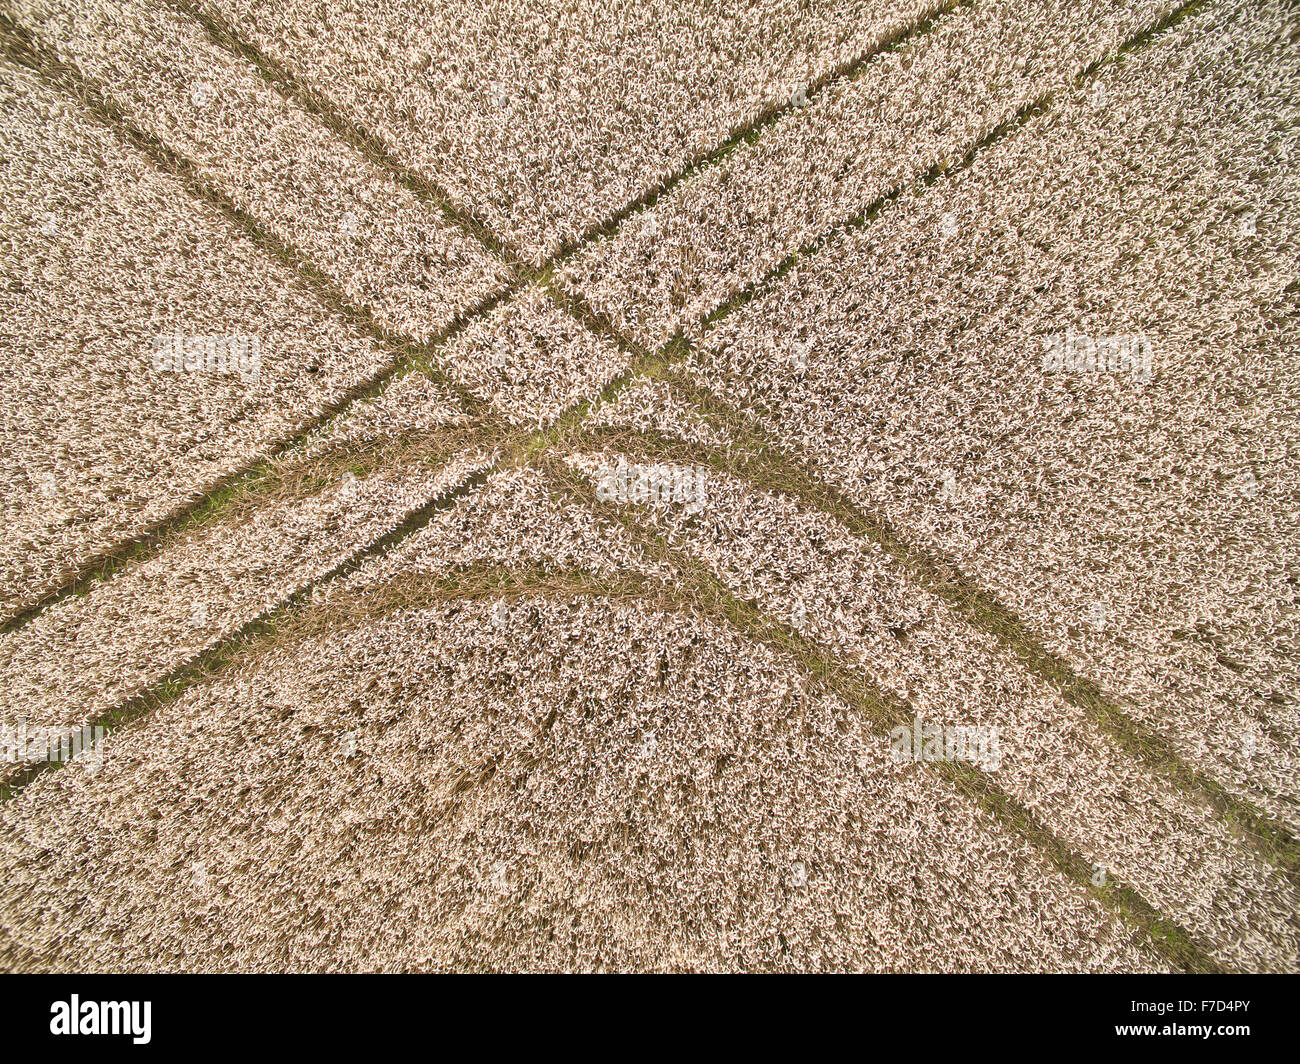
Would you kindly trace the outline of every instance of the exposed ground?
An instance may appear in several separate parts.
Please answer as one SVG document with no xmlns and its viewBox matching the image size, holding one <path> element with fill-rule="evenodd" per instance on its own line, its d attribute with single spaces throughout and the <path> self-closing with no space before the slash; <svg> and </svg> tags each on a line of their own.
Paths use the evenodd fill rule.
<svg viewBox="0 0 1300 1064">
<path fill-rule="evenodd" d="M 0 967 L 9 970 L 447 970 L 1300 971 L 1300 11 L 1286 0 L 958 0 L 713 3 L 151 0 L 12 0 L 0 14 L 1 435 L 9 453 L 0 508 Z M 104 727 L 101 746 L 72 760 L 33 758 L 17 737 Z"/>
</svg>

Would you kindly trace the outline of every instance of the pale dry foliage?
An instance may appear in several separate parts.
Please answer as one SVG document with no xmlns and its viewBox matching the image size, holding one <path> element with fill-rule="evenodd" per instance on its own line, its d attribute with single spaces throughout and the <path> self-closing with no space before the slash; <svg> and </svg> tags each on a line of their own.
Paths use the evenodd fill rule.
<svg viewBox="0 0 1300 1064">
<path fill-rule="evenodd" d="M 1296 323 L 1286 290 L 1296 284 L 1300 193 L 1300 60 L 1283 6 L 1251 4 L 1208 33 L 1189 20 L 1159 46 L 1103 71 L 1104 107 L 1087 87 L 1035 128 L 919 197 L 901 200 L 864 230 L 838 239 L 702 338 L 697 374 L 725 399 L 755 413 L 785 446 L 804 455 L 847 493 L 990 588 L 1085 673 L 1132 700 L 1188 757 L 1295 827 L 1300 826 L 1300 783 L 1293 757 L 1300 734 L 1296 696 L 1300 642 L 1294 578 L 1300 545 L 1300 368 L 1294 360 Z M 1129 373 L 1043 373 L 1043 339 L 1068 329 L 1098 335 L 1145 333 L 1155 347 L 1156 377 L 1147 385 Z M 1260 217 L 1253 234 L 1244 233 L 1239 217 L 1249 210 Z M 1258 731 L 1256 752 L 1243 752 L 1242 734 Z"/>
<path fill-rule="evenodd" d="M 1113 971 L 1298 969 L 1297 467 L 1296 292 L 1300 56 L 1293 13 L 1282 0 L 1142 0 L 683 3 L 233 0 L 18 0 L 0 61 L 1 434 L 9 448 L 0 531 L 0 727 L 111 725 L 102 758 L 42 770 L 0 761 L 0 967 L 11 970 Z M 263 355 L 257 379 L 155 370 L 150 343 L 160 333 L 256 335 Z M 934 724 L 997 728 L 1000 765 L 898 763 L 889 727 L 916 714 Z M 1043 372 L 1044 339 L 1066 334 L 1149 336 L 1156 374 Z M 610 469 L 674 475 L 694 496 L 609 500 Z"/>
</svg>

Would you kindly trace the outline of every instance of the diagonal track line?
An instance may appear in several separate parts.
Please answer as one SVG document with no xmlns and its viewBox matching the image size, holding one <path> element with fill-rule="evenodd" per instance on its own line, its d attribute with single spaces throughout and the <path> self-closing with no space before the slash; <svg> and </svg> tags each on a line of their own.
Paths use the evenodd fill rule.
<svg viewBox="0 0 1300 1064">
<path fill-rule="evenodd" d="M 639 524 L 635 506 L 599 501 L 591 483 L 550 455 L 541 457 L 538 464 L 563 495 L 592 512 L 618 523 L 647 555 L 672 567 L 679 578 L 678 589 L 690 604 L 782 654 L 791 656 L 812 682 L 825 687 L 859 711 L 884 739 L 896 725 L 910 725 L 916 710 L 843 662 L 836 650 L 775 619 L 725 586 L 707 565 L 684 550 L 668 546 L 662 537 Z M 1192 974 L 1227 971 L 1181 924 L 1165 915 L 1131 887 L 1112 883 L 1100 888 L 1092 882 L 1093 864 L 1053 832 L 1040 816 L 999 787 L 974 765 L 958 762 L 927 762 L 939 775 L 992 816 L 1005 829 L 1032 844 L 1056 870 L 1142 932 L 1153 950 L 1178 969 Z"/>
<path fill-rule="evenodd" d="M 1049 112 L 1061 97 L 1061 90 L 1050 90 L 1028 101 L 977 139 L 955 160 L 936 162 L 914 179 L 897 183 L 857 214 L 844 220 L 816 238 L 797 248 L 759 278 L 738 290 L 711 311 L 703 315 L 690 328 L 702 333 L 746 303 L 769 290 L 803 258 L 818 254 L 836 235 L 865 229 L 891 203 L 907 192 L 919 196 L 943 178 L 970 169 L 982 153 L 1029 125 L 1036 118 Z M 1121 43 L 1111 55 L 1095 60 L 1078 73 L 1073 80 L 1075 86 L 1084 86 L 1103 68 L 1144 47 L 1157 37 L 1197 14 L 1208 5 L 1209 0 L 1185 0 L 1182 4 L 1145 29 Z"/>
<path fill-rule="evenodd" d="M 189 194 L 215 208 L 232 225 L 246 234 L 258 248 L 289 268 L 304 290 L 391 356 L 379 371 L 349 387 L 321 410 L 269 443 L 263 458 L 195 488 L 191 498 L 132 536 L 119 540 L 76 567 L 33 601 L 12 611 L 0 623 L 0 635 L 19 629 L 52 605 L 93 585 L 127 560 L 146 554 L 195 515 L 212 495 L 237 490 L 259 475 L 268 463 L 286 454 L 311 432 L 355 404 L 378 395 L 389 381 L 417 362 L 432 363 L 438 351 L 473 322 L 485 316 L 516 292 L 525 281 L 518 278 L 464 311 L 427 343 L 394 334 L 380 326 L 368 309 L 355 306 L 301 254 L 266 230 L 258 221 L 201 178 L 193 164 L 138 127 L 113 104 L 100 86 L 54 55 L 8 14 L 0 11 L 0 49 L 9 60 L 38 74 L 57 90 L 78 100 L 96 121 L 148 158 L 157 169 L 178 180 Z M 486 404 L 436 369 L 424 369 L 469 414 L 491 422 Z"/>
<path fill-rule="evenodd" d="M 235 630 L 219 638 L 189 661 L 179 664 L 165 675 L 86 723 L 87 727 L 102 727 L 106 734 L 127 723 L 150 713 L 161 705 L 173 700 L 191 686 L 209 679 L 229 662 L 239 648 L 260 636 L 273 632 L 277 625 L 305 603 L 310 603 L 317 587 L 357 571 L 363 563 L 429 523 L 440 512 L 448 509 L 486 483 L 491 470 L 482 467 L 459 483 L 424 503 L 385 535 L 352 553 L 319 576 L 305 581 L 280 602 L 251 618 Z M 30 783 L 46 773 L 59 770 L 64 762 L 36 761 L 8 777 L 0 786 L 0 804 L 12 800 Z"/>
<path fill-rule="evenodd" d="M 812 503 L 844 521 L 859 534 L 874 537 L 899 558 L 913 579 L 937 593 L 972 624 L 1012 650 L 1035 674 L 1048 681 L 1072 704 L 1086 712 L 1125 753 L 1193 797 L 1206 802 L 1230 829 L 1243 833 L 1253 849 L 1300 886 L 1300 842 L 1291 831 L 1183 760 L 1164 738 L 1138 722 L 1092 680 L 1079 675 L 1062 658 L 1047 651 L 1043 643 L 1013 612 L 950 562 L 906 543 L 882 518 L 865 516 L 832 488 L 819 484 L 809 469 L 785 457 L 784 470 L 816 488 L 807 494 Z M 971 167 L 979 155 L 1050 110 L 1060 94 L 1052 91 L 1020 107 L 1016 113 L 987 132 L 953 164 L 932 166 L 917 182 L 895 187 L 860 214 L 791 255 L 761 278 L 700 319 L 696 326 L 702 332 L 777 282 L 801 257 L 817 253 L 836 231 L 864 228 L 909 187 L 918 196 L 945 176 Z M 686 383 L 676 369 L 689 357 L 691 346 L 680 333 L 655 354 L 648 354 L 606 389 L 613 396 L 640 373 L 674 378 L 679 393 Z M 1121 44 L 1113 55 L 1090 64 L 1074 80 L 1083 85 L 1107 64 L 1142 47 L 1205 7 L 1207 0 L 1188 0 L 1152 25 Z M 724 417 L 753 435 L 762 435 L 753 421 L 700 389 L 685 397 L 704 413 Z M 553 441 L 581 428 L 583 414 L 556 428 Z M 564 305 L 565 294 L 547 285 L 560 308 L 574 314 L 574 308 Z M 760 450 L 772 455 L 778 450 L 768 441 Z M 618 333 L 606 320 L 598 328 Z M 581 313 L 574 315 L 592 327 Z"/>
<path fill-rule="evenodd" d="M 447 218 L 468 232 L 510 265 L 535 280 L 549 275 L 561 263 L 586 244 L 616 230 L 626 218 L 649 206 L 703 169 L 708 168 L 796 109 L 792 101 L 769 104 L 730 132 L 714 147 L 696 155 L 603 221 L 592 226 L 579 237 L 566 242 L 538 266 L 529 266 L 526 254 L 491 229 L 473 210 L 457 202 L 439 183 L 400 162 L 380 137 L 362 128 L 320 92 L 307 85 L 279 61 L 248 40 L 199 0 L 165 0 L 173 9 L 199 23 L 213 42 L 249 62 L 283 95 L 296 101 L 339 137 L 388 170 L 401 184 L 439 207 Z M 852 78 L 878 56 L 899 49 L 917 37 L 929 33 L 942 18 L 960 8 L 972 6 L 976 0 L 936 0 L 914 23 L 898 25 L 865 51 L 841 63 L 809 82 L 804 95 L 810 102 L 834 83 Z"/>
<path fill-rule="evenodd" d="M 1300 844 L 1288 830 L 1184 761 L 1163 736 L 1139 722 L 1095 682 L 1077 674 L 1063 658 L 1047 649 L 1016 613 L 962 572 L 958 564 L 912 545 L 881 515 L 864 511 L 802 461 L 785 453 L 752 419 L 719 400 L 702 387 L 671 373 L 666 380 L 678 398 L 701 414 L 706 421 L 721 426 L 736 446 L 725 450 L 694 444 L 660 433 L 617 428 L 603 429 L 580 426 L 556 448 L 561 453 L 611 446 L 630 457 L 708 467 L 741 480 L 760 490 L 784 495 L 835 520 L 854 535 L 880 545 L 919 586 L 935 594 L 975 629 L 994 638 L 1038 678 L 1045 681 L 1105 732 L 1124 753 L 1182 791 L 1208 804 L 1231 829 L 1241 834 L 1251 848 L 1300 888 Z"/>
<path fill-rule="evenodd" d="M 401 186 L 438 210 L 446 220 L 462 229 L 517 272 L 527 270 L 524 255 L 510 243 L 497 235 L 475 211 L 459 202 L 439 183 L 406 166 L 390 151 L 381 138 L 364 130 L 346 118 L 328 98 L 304 84 L 283 65 L 237 33 L 228 23 L 193 0 L 164 0 L 177 13 L 198 23 L 213 43 L 249 63 L 276 92 L 299 105 L 335 135 L 370 161 L 389 173 Z"/>
</svg>

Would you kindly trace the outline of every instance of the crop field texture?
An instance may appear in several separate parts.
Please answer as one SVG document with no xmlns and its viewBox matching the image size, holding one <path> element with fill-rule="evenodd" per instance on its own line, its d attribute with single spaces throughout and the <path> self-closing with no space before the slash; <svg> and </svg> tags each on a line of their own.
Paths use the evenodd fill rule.
<svg viewBox="0 0 1300 1064">
<path fill-rule="evenodd" d="M 635 971 L 1300 972 L 1300 9 L 1287 0 L 650 0 L 339 0 L 11 0 L 0 9 L 0 601 L 0 971 Z"/>
</svg>

